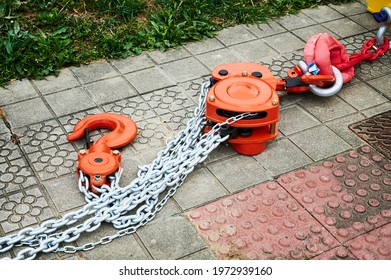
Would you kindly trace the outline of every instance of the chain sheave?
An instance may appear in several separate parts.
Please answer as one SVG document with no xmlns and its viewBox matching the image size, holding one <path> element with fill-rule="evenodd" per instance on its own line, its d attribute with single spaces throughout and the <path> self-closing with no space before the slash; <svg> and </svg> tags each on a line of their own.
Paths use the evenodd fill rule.
<svg viewBox="0 0 391 280">
<path fill-rule="evenodd" d="M 222 137 L 219 132 L 222 127 L 228 126 L 246 117 L 254 115 L 250 113 L 244 113 L 228 119 L 223 123 L 216 124 L 206 135 L 201 132 L 207 121 L 205 116 L 207 92 L 210 86 L 210 82 L 205 82 L 202 86 L 198 105 L 194 112 L 194 117 L 188 121 L 186 128 L 179 132 L 174 139 L 170 141 L 165 149 L 159 152 L 151 164 L 139 167 L 138 176 L 128 185 L 122 188 L 119 186 L 120 170 L 111 177 L 111 185 L 94 189 L 100 192 L 99 196 L 88 190 L 88 177 L 81 172 L 78 185 L 81 192 L 85 195 L 86 205 L 80 209 L 66 214 L 60 219 L 44 221 L 38 228 L 27 227 L 15 234 L 0 238 L 0 253 L 8 251 L 15 246 L 28 246 L 17 253 L 16 259 L 34 259 L 41 252 L 57 252 L 74 253 L 80 250 L 91 250 L 97 245 L 106 244 L 119 237 L 133 233 L 140 227 L 151 221 L 167 202 L 170 197 L 174 195 L 177 189 L 194 169 L 196 165 L 204 161 L 211 152 L 221 143 L 228 139 L 229 135 Z M 70 243 L 76 241 L 83 232 L 91 232 L 99 228 L 102 222 L 112 223 L 119 231 L 112 235 L 101 238 L 99 241 L 78 246 L 68 245 L 60 248 L 60 243 Z"/>
</svg>

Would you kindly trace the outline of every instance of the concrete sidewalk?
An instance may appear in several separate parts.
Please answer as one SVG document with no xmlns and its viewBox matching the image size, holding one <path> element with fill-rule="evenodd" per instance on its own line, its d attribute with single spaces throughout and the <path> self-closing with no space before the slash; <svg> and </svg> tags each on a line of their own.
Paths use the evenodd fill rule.
<svg viewBox="0 0 391 280">
<path fill-rule="evenodd" d="M 311 94 L 281 94 L 281 115 L 278 140 L 270 143 L 262 154 L 252 157 L 240 156 L 228 146 L 222 145 L 190 175 L 155 219 L 132 235 L 125 236 L 93 250 L 70 255 L 54 253 L 40 255 L 40 259 L 321 259 L 391 259 L 391 197 L 390 159 L 381 154 L 347 127 L 352 124 L 391 110 L 391 58 L 389 54 L 371 63 L 365 62 L 356 67 L 356 77 L 335 96 L 324 99 Z M 241 25 L 223 30 L 214 38 L 201 42 L 196 42 L 162 53 L 158 51 L 144 52 L 140 56 L 119 60 L 102 60 L 86 65 L 63 69 L 58 77 L 48 77 L 43 80 L 26 80 L 12 82 L 6 89 L 0 89 L 0 105 L 4 108 L 14 132 L 21 136 L 20 148 L 8 140 L 10 136 L 4 124 L 0 123 L 0 236 L 8 235 L 28 226 L 34 226 L 47 219 L 58 217 L 85 204 L 83 196 L 78 190 L 75 169 L 78 150 L 84 145 L 83 141 L 68 143 L 66 136 L 80 119 L 93 113 L 114 112 L 130 116 L 137 124 L 139 131 L 137 138 L 123 150 L 121 186 L 136 178 L 137 166 L 151 162 L 169 139 L 185 126 L 195 107 L 201 83 L 208 78 L 213 68 L 219 64 L 244 61 L 261 63 L 269 67 L 275 76 L 281 77 L 301 59 L 306 40 L 316 33 L 327 32 L 339 39 L 350 53 L 359 52 L 364 41 L 375 36 L 378 25 L 366 10 L 365 1 L 353 4 L 321 6 L 265 24 Z M 83 234 L 76 244 L 82 245 L 116 232 L 109 224 L 91 233 Z M 19 248 L 0 255 L 0 257 L 13 257 Z M 101 136 L 93 133 L 93 140 Z"/>
</svg>

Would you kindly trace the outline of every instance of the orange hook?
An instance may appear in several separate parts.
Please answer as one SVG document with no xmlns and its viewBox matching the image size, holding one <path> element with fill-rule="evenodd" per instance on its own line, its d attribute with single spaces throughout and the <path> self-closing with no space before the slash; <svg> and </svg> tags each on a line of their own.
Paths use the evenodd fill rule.
<svg viewBox="0 0 391 280">
<path fill-rule="evenodd" d="M 91 186 L 99 187 L 107 183 L 107 177 L 116 172 L 120 168 L 121 155 L 118 150 L 113 150 L 124 146 L 130 143 L 137 135 L 137 126 L 131 119 L 125 116 L 113 113 L 103 113 L 101 114 L 91 115 L 78 122 L 73 131 L 67 138 L 68 141 L 74 141 L 82 138 L 86 134 L 85 130 L 91 131 L 98 129 L 108 129 L 112 131 L 105 135 L 90 146 L 88 150 L 80 150 L 78 154 L 78 162 L 77 169 L 78 175 L 80 170 L 89 177 L 89 188 L 95 193 L 99 193 Z"/>
</svg>

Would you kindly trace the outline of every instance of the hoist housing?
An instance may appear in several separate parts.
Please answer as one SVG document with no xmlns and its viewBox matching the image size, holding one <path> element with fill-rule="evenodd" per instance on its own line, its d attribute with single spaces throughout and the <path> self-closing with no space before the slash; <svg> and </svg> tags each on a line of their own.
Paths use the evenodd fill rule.
<svg viewBox="0 0 391 280">
<path fill-rule="evenodd" d="M 279 117 L 279 98 L 276 89 L 277 85 L 277 81 L 268 68 L 256 63 L 235 63 L 219 65 L 213 70 L 211 80 L 213 85 L 208 92 L 206 99 L 206 117 L 209 121 L 209 125 L 205 128 L 207 132 L 214 123 L 223 123 L 229 118 L 247 112 L 256 113 L 255 116 L 247 117 L 236 122 L 230 126 L 235 129 L 228 141 L 228 143 L 239 153 L 245 155 L 255 155 L 261 153 L 265 148 L 267 142 L 276 138 L 278 133 L 277 124 Z"/>
</svg>

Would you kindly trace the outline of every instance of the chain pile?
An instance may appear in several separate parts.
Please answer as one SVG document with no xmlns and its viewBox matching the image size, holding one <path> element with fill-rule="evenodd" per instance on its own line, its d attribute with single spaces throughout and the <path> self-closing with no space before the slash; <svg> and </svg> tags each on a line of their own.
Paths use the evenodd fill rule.
<svg viewBox="0 0 391 280">
<path fill-rule="evenodd" d="M 59 252 L 74 253 L 80 250 L 92 250 L 95 246 L 106 244 L 119 237 L 134 233 L 139 227 L 143 226 L 153 219 L 182 184 L 187 176 L 193 171 L 196 165 L 204 161 L 217 146 L 228 139 L 229 135 L 221 135 L 219 131 L 239 120 L 254 115 L 250 113 L 244 113 L 228 119 L 223 123 L 216 124 L 206 135 L 202 133 L 203 128 L 207 122 L 205 115 L 206 105 L 206 95 L 211 83 L 206 82 L 202 86 L 198 105 L 194 112 L 194 117 L 188 121 L 186 128 L 179 132 L 174 139 L 170 141 L 165 149 L 159 152 L 151 164 L 139 167 L 138 176 L 128 185 L 124 187 L 119 187 L 120 170 L 111 179 L 111 186 L 103 186 L 100 190 L 101 194 L 99 196 L 87 190 L 88 182 L 88 177 L 81 173 L 79 181 L 79 189 L 84 193 L 87 204 L 79 210 L 68 213 L 59 219 L 47 220 L 35 228 L 29 227 L 21 230 L 15 234 L 0 238 L 0 252 L 7 252 L 15 246 L 27 246 L 16 254 L 16 259 L 35 259 L 38 253 Z M 115 234 L 101 238 L 98 242 L 89 243 L 79 246 L 63 246 L 63 243 L 70 243 L 76 241 L 83 232 L 91 232 L 99 228 L 102 222 L 112 223 L 115 228 L 119 229 Z"/>
</svg>

